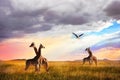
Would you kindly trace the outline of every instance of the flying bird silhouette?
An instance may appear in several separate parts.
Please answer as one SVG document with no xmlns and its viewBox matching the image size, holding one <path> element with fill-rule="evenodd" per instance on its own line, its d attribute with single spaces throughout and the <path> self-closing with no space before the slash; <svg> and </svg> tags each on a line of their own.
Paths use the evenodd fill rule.
<svg viewBox="0 0 120 80">
<path fill-rule="evenodd" d="M 71 33 L 77 38 L 81 37 L 84 33 L 83 33 L 79 35 L 78 35 L 74 33 Z"/>
</svg>

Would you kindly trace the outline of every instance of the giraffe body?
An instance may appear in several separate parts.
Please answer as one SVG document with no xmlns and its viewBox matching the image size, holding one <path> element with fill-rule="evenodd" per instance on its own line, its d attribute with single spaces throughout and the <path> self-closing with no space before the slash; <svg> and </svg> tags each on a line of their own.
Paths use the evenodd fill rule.
<svg viewBox="0 0 120 80">
<path fill-rule="evenodd" d="M 91 64 L 94 62 L 97 66 L 97 58 L 94 56 L 93 55 L 90 49 L 91 48 L 86 48 L 85 52 L 86 51 L 87 51 L 89 55 L 89 56 L 84 58 L 83 60 L 83 64 L 85 64 L 86 61 L 88 61 L 90 65 Z"/>
<path fill-rule="evenodd" d="M 33 47 L 36 54 L 36 56 L 34 58 L 26 60 L 26 65 L 25 69 L 26 71 L 29 67 L 31 65 L 35 66 L 35 71 L 40 71 L 40 67 L 43 63 L 45 66 L 47 72 L 48 70 L 48 63 L 47 59 L 41 56 L 41 49 L 44 48 L 46 48 L 41 44 L 40 44 L 38 52 L 37 49 L 34 45 L 33 43 L 29 46 L 32 47 Z"/>
</svg>

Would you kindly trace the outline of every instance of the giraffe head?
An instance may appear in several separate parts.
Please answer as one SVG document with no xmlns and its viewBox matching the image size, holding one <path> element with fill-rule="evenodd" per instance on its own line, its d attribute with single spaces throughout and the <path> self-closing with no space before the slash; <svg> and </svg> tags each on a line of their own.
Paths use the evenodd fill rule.
<svg viewBox="0 0 120 80">
<path fill-rule="evenodd" d="M 35 45 L 33 41 L 29 47 L 34 47 Z"/>
<path fill-rule="evenodd" d="M 90 47 L 89 47 L 84 50 L 86 51 L 90 50 Z"/>
<path fill-rule="evenodd" d="M 41 44 L 40 44 L 40 48 L 46 48 Z"/>
</svg>

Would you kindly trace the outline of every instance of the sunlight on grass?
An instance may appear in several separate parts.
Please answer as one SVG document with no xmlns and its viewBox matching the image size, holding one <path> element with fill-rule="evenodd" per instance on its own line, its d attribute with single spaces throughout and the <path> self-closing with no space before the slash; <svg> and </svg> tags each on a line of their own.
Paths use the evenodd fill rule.
<svg viewBox="0 0 120 80">
<path fill-rule="evenodd" d="M 92 65 L 88 65 L 87 63 L 84 65 L 82 65 L 82 62 L 49 62 L 49 74 L 45 71 L 44 67 L 41 67 L 41 71 L 39 72 L 35 72 L 34 70 L 34 66 L 32 66 L 26 71 L 24 71 L 25 65 L 25 61 L 7 61 L 3 62 L 0 62 L 1 63 L 0 66 L 0 80 L 118 80 L 120 76 L 120 62 L 116 61 L 99 61 L 98 66 Z"/>
</svg>

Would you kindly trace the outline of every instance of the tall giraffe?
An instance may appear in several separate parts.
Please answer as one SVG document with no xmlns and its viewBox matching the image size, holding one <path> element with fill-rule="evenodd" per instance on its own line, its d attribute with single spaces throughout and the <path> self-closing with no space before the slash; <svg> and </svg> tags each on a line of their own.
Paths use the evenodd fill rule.
<svg viewBox="0 0 120 80">
<path fill-rule="evenodd" d="M 37 67 L 39 63 L 39 59 L 41 55 L 41 49 L 44 48 L 46 48 L 41 44 L 40 43 L 39 50 L 37 52 L 37 48 L 36 48 L 34 43 L 33 43 L 28 47 L 33 47 L 36 54 L 36 56 L 34 58 L 26 60 L 26 66 L 25 70 L 27 70 L 28 69 L 30 65 L 34 65 L 35 67 L 35 71 L 39 70 L 38 69 Z"/>
<path fill-rule="evenodd" d="M 33 43 L 28 47 L 33 47 L 36 54 L 36 56 L 32 59 L 28 59 L 26 62 L 26 68 L 25 69 L 26 71 L 31 64 L 35 66 L 35 71 L 40 71 L 40 67 L 43 63 L 44 64 L 47 72 L 48 72 L 48 63 L 47 59 L 41 56 L 41 49 L 44 48 L 45 48 L 41 43 L 37 52 L 37 48 L 36 48 L 34 43 Z M 38 65 L 39 68 L 37 68 Z"/>
<path fill-rule="evenodd" d="M 38 53 L 40 53 L 40 56 L 38 60 L 39 68 L 38 70 L 40 71 L 41 64 L 42 66 L 43 64 L 45 68 L 48 73 L 48 62 L 46 58 L 41 55 L 41 48 L 39 46 Z M 45 47 L 44 46 L 44 48 L 45 48 Z"/>
<path fill-rule="evenodd" d="M 97 58 L 94 56 L 93 55 L 91 50 L 89 49 L 91 48 L 86 48 L 85 51 L 87 51 L 89 55 L 89 56 L 84 58 L 83 60 L 83 64 L 85 64 L 86 61 L 89 61 L 89 64 L 92 64 L 94 60 L 94 62 L 97 66 Z"/>
</svg>

